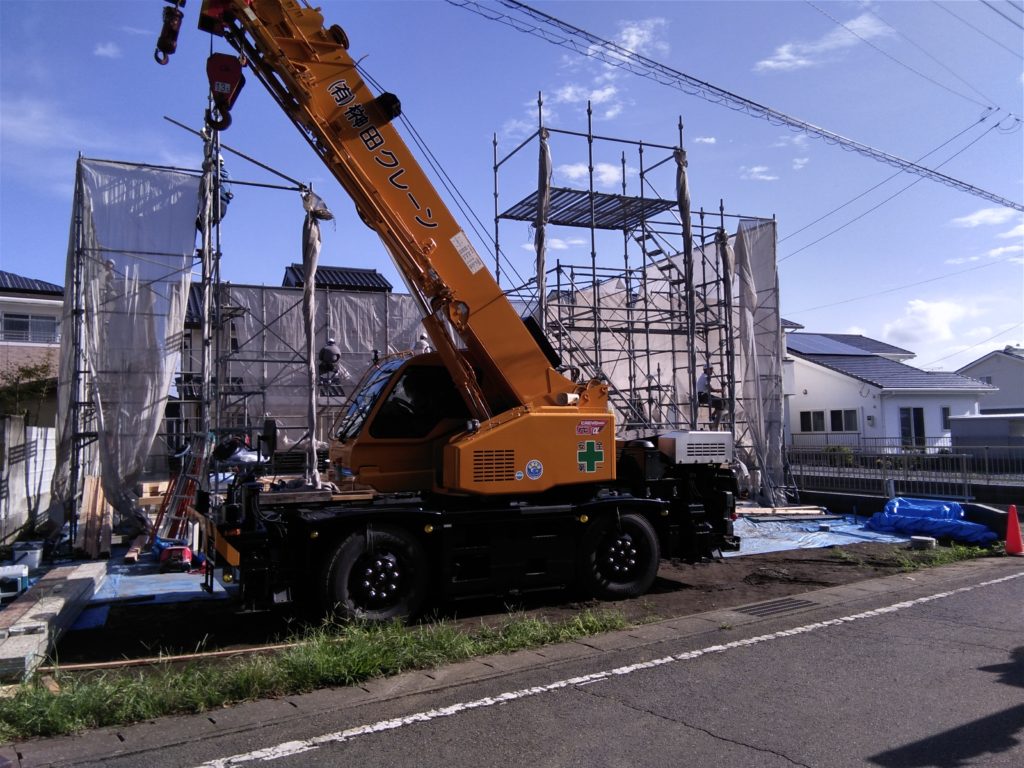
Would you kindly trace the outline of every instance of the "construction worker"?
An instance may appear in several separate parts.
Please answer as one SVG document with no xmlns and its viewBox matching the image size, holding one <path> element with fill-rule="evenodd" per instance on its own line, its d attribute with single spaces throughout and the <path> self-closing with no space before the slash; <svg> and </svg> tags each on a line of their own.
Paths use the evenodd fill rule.
<svg viewBox="0 0 1024 768">
<path fill-rule="evenodd" d="M 318 354 L 318 371 L 321 381 L 331 383 L 338 379 L 340 368 L 341 352 L 333 336 L 328 338 L 326 343 L 320 350 Z"/>
<path fill-rule="evenodd" d="M 709 364 L 704 367 L 701 376 L 698 378 L 696 386 L 698 401 L 701 405 L 710 405 L 712 410 L 711 421 L 711 426 L 716 428 L 719 424 L 721 419 L 724 402 L 722 398 L 714 393 L 711 382 L 714 375 L 714 368 Z"/>
</svg>

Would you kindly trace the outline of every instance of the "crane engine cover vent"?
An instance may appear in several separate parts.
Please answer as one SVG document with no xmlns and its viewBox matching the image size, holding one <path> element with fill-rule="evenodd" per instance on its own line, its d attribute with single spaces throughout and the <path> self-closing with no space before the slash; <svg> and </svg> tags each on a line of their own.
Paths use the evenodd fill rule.
<svg viewBox="0 0 1024 768">
<path fill-rule="evenodd" d="M 733 457 L 733 436 L 730 432 L 707 431 L 692 432 L 682 431 L 673 431 L 659 436 L 659 450 L 676 464 L 692 464 L 729 463 Z"/>
<path fill-rule="evenodd" d="M 473 480 L 478 483 L 515 481 L 515 450 L 481 450 L 473 452 Z"/>
</svg>

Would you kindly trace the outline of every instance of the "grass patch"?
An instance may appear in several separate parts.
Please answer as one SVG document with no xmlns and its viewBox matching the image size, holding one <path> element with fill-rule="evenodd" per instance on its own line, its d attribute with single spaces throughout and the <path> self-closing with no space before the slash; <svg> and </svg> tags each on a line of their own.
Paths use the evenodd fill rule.
<svg viewBox="0 0 1024 768">
<path fill-rule="evenodd" d="M 12 696 L 0 699 L 0 742 L 33 737 L 48 737 L 177 714 L 192 714 L 251 700 L 306 692 L 325 687 L 349 685 L 370 679 L 491 654 L 527 649 L 624 628 L 628 622 L 619 613 L 587 611 L 567 620 L 555 622 L 532 618 L 512 618 L 497 628 L 483 626 L 469 631 L 443 623 L 407 627 L 399 623 L 379 625 L 327 623 L 304 633 L 296 646 L 273 655 L 247 657 L 242 660 L 91 674 L 54 673 L 60 692 L 54 694 L 38 682 L 24 683 Z"/>
<path fill-rule="evenodd" d="M 948 546 L 939 546 L 935 549 L 927 550 L 899 550 L 893 553 L 893 558 L 898 566 L 905 571 L 913 571 L 923 568 L 946 565 L 962 561 L 997 555 L 997 551 L 991 548 L 969 545 L 964 545 L 953 542 Z"/>
</svg>

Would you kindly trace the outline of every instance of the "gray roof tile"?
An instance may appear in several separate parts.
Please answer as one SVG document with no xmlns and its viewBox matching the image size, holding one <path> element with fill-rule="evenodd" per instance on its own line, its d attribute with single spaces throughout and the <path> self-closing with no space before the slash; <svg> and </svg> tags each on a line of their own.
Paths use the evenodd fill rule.
<svg viewBox="0 0 1024 768">
<path fill-rule="evenodd" d="M 370 292 L 390 292 L 393 287 L 387 280 L 374 269 L 370 269 L 346 267 L 335 267 L 322 265 L 317 268 L 316 275 L 316 283 L 318 287 L 353 291 Z M 283 287 L 301 287 L 305 281 L 304 269 L 302 264 L 292 264 L 286 268 L 284 278 L 282 283 Z"/>
<path fill-rule="evenodd" d="M 876 355 L 864 355 L 858 356 L 843 354 L 838 355 L 797 353 L 799 357 L 860 380 L 887 389 L 922 389 L 976 391 L 992 391 L 998 388 L 975 379 L 951 372 L 940 371 L 928 372 Z"/>
</svg>

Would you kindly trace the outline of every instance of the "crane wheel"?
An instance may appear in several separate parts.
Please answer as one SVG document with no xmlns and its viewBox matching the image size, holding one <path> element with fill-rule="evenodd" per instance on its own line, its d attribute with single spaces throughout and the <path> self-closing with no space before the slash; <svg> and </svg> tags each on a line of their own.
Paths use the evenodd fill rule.
<svg viewBox="0 0 1024 768">
<path fill-rule="evenodd" d="M 328 561 L 323 586 L 329 609 L 344 618 L 381 622 L 414 617 L 422 607 L 427 594 L 428 580 L 428 563 L 425 549 L 418 539 L 402 528 L 387 526 L 374 526 L 352 533 L 340 543 Z"/>
<path fill-rule="evenodd" d="M 580 560 L 579 578 L 580 586 L 587 594 L 603 599 L 622 599 L 640 596 L 649 590 L 657 574 L 660 556 L 657 536 L 650 522 L 640 514 L 628 513 L 597 522 L 584 538 Z"/>
</svg>

